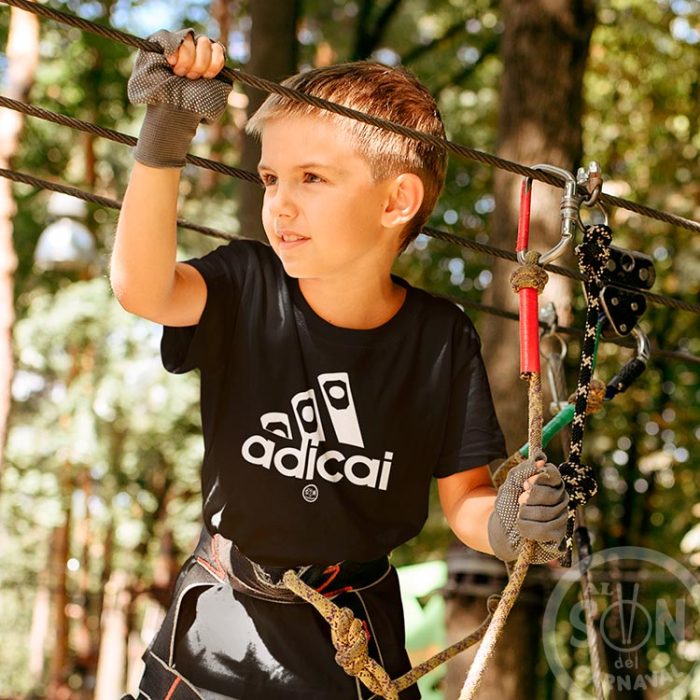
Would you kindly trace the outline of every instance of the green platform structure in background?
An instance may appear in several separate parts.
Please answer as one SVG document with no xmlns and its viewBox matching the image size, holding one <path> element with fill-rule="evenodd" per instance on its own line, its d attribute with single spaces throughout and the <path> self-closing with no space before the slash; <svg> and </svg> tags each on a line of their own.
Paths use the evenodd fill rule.
<svg viewBox="0 0 700 700">
<path fill-rule="evenodd" d="M 398 574 L 401 586 L 406 629 L 406 647 L 413 660 L 414 664 L 445 648 L 446 642 L 445 601 L 441 592 L 447 582 L 447 564 L 443 561 L 430 561 L 424 563 L 399 567 Z M 423 700 L 443 700 L 443 693 L 439 686 L 446 673 L 446 666 L 442 665 L 417 681 Z"/>
</svg>

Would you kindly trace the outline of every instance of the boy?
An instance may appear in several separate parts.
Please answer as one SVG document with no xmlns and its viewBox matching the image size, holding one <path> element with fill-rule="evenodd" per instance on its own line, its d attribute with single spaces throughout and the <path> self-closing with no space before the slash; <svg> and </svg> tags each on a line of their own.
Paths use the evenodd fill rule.
<svg viewBox="0 0 700 700">
<path fill-rule="evenodd" d="M 437 477 L 441 503 L 453 531 L 471 547 L 513 560 L 524 537 L 536 540 L 544 558 L 555 558 L 566 525 L 566 494 L 555 467 L 548 465 L 528 481 L 515 469 L 498 494 L 492 487 L 486 463 L 505 454 L 474 329 L 462 311 L 390 275 L 394 259 L 425 223 L 443 184 L 446 158 L 438 149 L 272 95 L 247 125 L 263 142 L 259 172 L 265 188 L 262 218 L 270 245 L 238 240 L 196 260 L 176 264 L 176 204 L 180 171 L 191 138 L 202 116 L 214 120 L 225 107 L 228 85 L 213 79 L 225 63 L 221 46 L 187 31 L 154 35 L 167 56 L 139 55 L 130 84 L 130 98 L 149 103 L 117 229 L 111 275 L 114 292 L 125 309 L 164 325 L 162 352 L 165 367 L 172 372 L 200 371 L 205 454 L 202 477 L 204 528 L 197 550 L 182 569 L 173 606 L 148 653 L 139 698 L 365 699 L 372 694 L 337 665 L 327 623 L 279 583 L 283 571 L 293 567 L 303 580 L 363 620 L 371 654 L 395 678 L 409 669 L 397 577 L 387 558 L 392 549 L 418 533 L 426 517 L 430 478 Z M 288 86 L 437 135 L 445 132 L 432 96 L 408 72 L 367 62 L 314 70 L 285 81 Z M 401 693 L 402 699 L 421 697 L 414 686 Z"/>
</svg>

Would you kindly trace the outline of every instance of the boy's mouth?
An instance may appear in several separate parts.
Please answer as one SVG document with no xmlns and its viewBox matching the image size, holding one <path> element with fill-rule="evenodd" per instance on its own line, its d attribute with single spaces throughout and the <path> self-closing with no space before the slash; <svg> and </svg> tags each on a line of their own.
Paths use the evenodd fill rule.
<svg viewBox="0 0 700 700">
<path fill-rule="evenodd" d="M 279 238 L 279 244 L 281 249 L 289 249 L 297 246 L 308 240 L 308 238 L 292 232 L 284 231 L 278 231 L 277 234 Z"/>
</svg>

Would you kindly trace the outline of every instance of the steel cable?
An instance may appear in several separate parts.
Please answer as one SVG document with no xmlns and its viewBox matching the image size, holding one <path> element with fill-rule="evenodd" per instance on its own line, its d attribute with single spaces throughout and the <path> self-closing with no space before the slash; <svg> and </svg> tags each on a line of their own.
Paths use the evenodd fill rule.
<svg viewBox="0 0 700 700">
<path fill-rule="evenodd" d="M 72 186 L 56 183 L 24 173 L 12 170 L 0 168 L 0 177 L 41 189 L 63 193 L 107 208 L 119 210 L 122 202 L 104 196 L 93 194 Z M 519 320 L 517 313 L 465 299 L 459 299 L 447 297 L 452 302 L 465 308 L 469 308 L 493 315 L 512 320 Z M 239 237 L 210 227 L 194 224 L 183 219 L 177 219 L 178 226 L 221 239 L 229 241 L 238 239 Z M 653 349 L 650 355 L 688 362 L 694 364 L 700 364 L 700 358 L 685 351 L 680 351 Z M 555 330 L 560 333 L 576 336 L 581 336 L 581 330 L 576 328 L 564 326 L 557 326 Z M 604 341 L 633 349 L 635 344 L 625 339 L 614 338 Z M 549 324 L 541 321 L 540 326 L 544 329 L 549 329 Z"/>
<path fill-rule="evenodd" d="M 0 106 L 51 122 L 111 140 L 115 142 L 134 147 L 137 141 L 136 137 L 131 136 L 106 127 L 99 126 L 82 120 L 57 113 L 33 105 L 0 95 Z M 230 166 L 208 159 L 189 154 L 187 154 L 187 162 L 197 166 L 260 185 L 261 181 L 258 175 L 249 171 Z"/>
<path fill-rule="evenodd" d="M 121 209 L 122 203 L 117 200 L 87 192 L 72 186 L 56 183 L 24 173 L 8 169 L 0 168 L 0 176 L 15 182 L 26 184 L 35 187 L 65 194 L 111 209 Z M 183 219 L 177 219 L 178 226 L 224 240 L 232 240 L 238 237 L 220 231 L 213 228 L 189 222 Z"/>
<path fill-rule="evenodd" d="M 132 146 L 136 144 L 136 138 L 108 128 L 92 124 L 79 119 L 60 114 L 4 96 L 0 95 L 0 107 L 16 110 L 32 116 L 112 140 L 116 142 Z M 459 236 L 455 234 L 431 227 L 425 226 L 422 232 L 436 239 L 494 257 L 516 262 L 517 258 L 516 253 Z M 261 184 L 257 174 L 193 155 L 188 155 L 186 160 L 194 165 L 257 184 Z M 645 290 L 631 290 L 643 295 L 653 303 L 680 310 L 700 313 L 700 305 L 661 295 Z M 579 281 L 583 280 L 580 272 L 554 265 L 545 265 L 546 270 Z M 185 228 L 199 227 L 194 229 L 204 233 L 216 230 L 189 224 Z M 218 231 L 208 234 L 220 238 L 226 238 L 227 234 Z M 22 182 L 29 184 L 30 175 L 21 174 Z M 60 187 L 54 183 L 51 188 Z M 619 285 L 618 289 L 626 289 Z"/>
<path fill-rule="evenodd" d="M 278 94 L 292 100 L 301 102 L 416 140 L 432 145 L 465 158 L 555 186 L 563 186 L 562 180 L 554 175 L 475 149 L 438 137 L 399 125 L 286 87 L 273 82 L 227 66 L 221 71 L 220 76 L 230 82 L 237 81 L 265 92 Z M 0 2 L 139 49 L 162 53 L 162 49 L 158 44 L 89 20 L 26 0 L 0 0 Z M 700 232 L 700 223 L 602 192 L 599 199 L 602 203 L 617 207 L 691 231 Z M 581 190 L 582 195 L 589 194 Z"/>
</svg>

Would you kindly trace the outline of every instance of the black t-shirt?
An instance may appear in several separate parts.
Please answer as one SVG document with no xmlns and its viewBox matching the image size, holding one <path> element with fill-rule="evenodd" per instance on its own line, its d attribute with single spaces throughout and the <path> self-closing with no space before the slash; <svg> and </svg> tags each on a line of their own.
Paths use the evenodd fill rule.
<svg viewBox="0 0 700 700">
<path fill-rule="evenodd" d="M 470 320 L 457 306 L 393 278 L 408 290 L 403 306 L 389 321 L 377 328 L 366 330 L 343 329 L 326 322 L 313 311 L 270 247 L 253 241 L 235 241 L 189 263 L 202 273 L 208 288 L 206 307 L 197 326 L 164 329 L 161 351 L 165 368 L 178 374 L 198 367 L 201 373 L 201 408 L 205 450 L 202 478 L 205 526 L 234 541 L 249 558 L 271 566 L 333 563 L 344 560 L 371 561 L 418 534 L 427 516 L 430 480 L 482 465 L 505 453 L 481 356 L 478 336 Z"/>
</svg>

